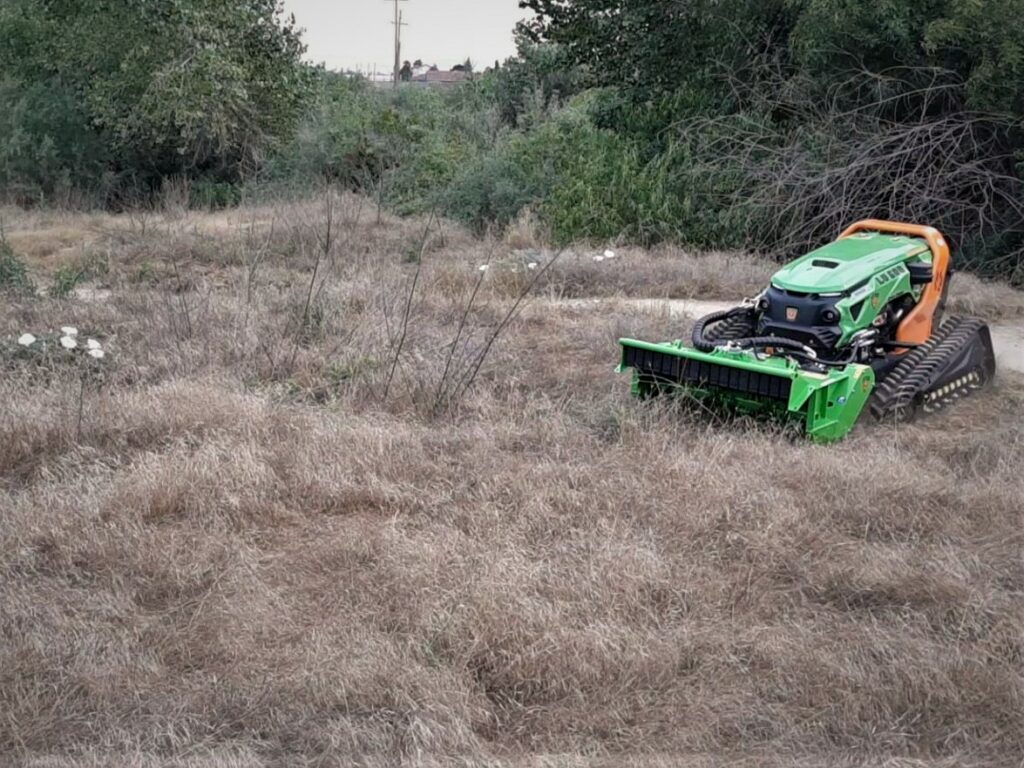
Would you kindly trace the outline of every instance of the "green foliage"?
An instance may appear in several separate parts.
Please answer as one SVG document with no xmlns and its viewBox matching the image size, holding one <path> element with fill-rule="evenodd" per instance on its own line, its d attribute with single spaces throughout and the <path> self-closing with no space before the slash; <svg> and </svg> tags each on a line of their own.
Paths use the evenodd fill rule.
<svg viewBox="0 0 1024 768">
<path fill-rule="evenodd" d="M 270 184 L 306 187 L 312 179 L 322 179 L 381 198 L 398 211 L 406 213 L 430 209 L 461 167 L 494 145 L 501 128 L 486 84 L 468 83 L 448 93 L 408 86 L 396 91 L 377 89 L 362 79 L 322 73 L 311 112 L 299 128 L 292 142 L 270 160 L 265 177 Z"/>
<path fill-rule="evenodd" d="M 8 78 L 0 81 L 0 184 L 6 189 L 7 197 L 24 204 L 62 198 L 74 187 L 94 189 L 101 187 L 109 156 L 103 143 L 89 127 L 87 118 L 80 104 L 69 90 L 56 80 L 27 83 Z"/>
<path fill-rule="evenodd" d="M 236 179 L 288 136 L 303 112 L 310 72 L 300 61 L 303 48 L 293 20 L 285 17 L 279 0 L 161 0 L 151 3 L 110 3 L 103 0 L 5 0 L 0 9 L 0 69 L 6 77 L 0 87 L 0 130 L 0 184 L 32 195 L 51 196 L 61 184 L 92 188 L 105 181 L 155 188 L 163 177 L 179 174 L 194 177 L 215 173 L 223 180 Z"/>
<path fill-rule="evenodd" d="M 153 264 L 147 261 L 143 261 L 138 267 L 128 278 L 129 282 L 134 285 L 140 285 L 153 286 L 159 283 L 159 276 L 157 271 Z"/>
<path fill-rule="evenodd" d="M 780 0 L 687 0 L 577 0 L 569 4 L 560 0 L 523 0 L 522 5 L 536 12 L 536 19 L 521 26 L 520 32 L 527 41 L 559 44 L 569 62 L 586 68 L 594 85 L 621 87 L 637 102 L 646 102 L 663 94 L 689 90 L 697 101 L 704 101 L 713 109 L 727 108 L 730 88 L 718 77 L 721 71 L 736 71 L 757 54 L 772 47 L 776 34 L 786 32 L 792 24 L 797 3 Z"/>
<path fill-rule="evenodd" d="M 946 5 L 946 15 L 930 22 L 925 30 L 924 45 L 932 61 L 955 62 L 954 68 L 965 80 L 967 104 L 974 109 L 1024 117 L 1024 30 L 1020 22 L 1024 9 L 1024 4 L 1018 0 L 987 0 L 981 3 L 970 0 L 953 0 Z"/>
<path fill-rule="evenodd" d="M 585 82 L 583 72 L 572 65 L 566 52 L 558 45 L 536 45 L 524 40 L 520 44 L 519 56 L 508 60 L 492 77 L 494 101 L 501 119 L 505 124 L 514 127 L 526 127 L 531 123 L 549 116 L 552 109 L 562 106 L 573 96 L 580 92 Z"/>
<path fill-rule="evenodd" d="M 783 255 L 834 235 L 838 223 L 870 215 L 898 218 L 925 217 L 959 244 L 975 269 L 1019 278 L 1024 257 L 1024 31 L 1024 0 L 775 0 L 757 3 L 741 0 L 576 0 L 523 0 L 538 16 L 520 30 L 534 44 L 552 44 L 594 84 L 607 88 L 590 113 L 595 124 L 629 140 L 625 153 L 587 144 L 606 172 L 589 175 L 586 162 L 576 169 L 578 185 L 568 199 L 556 189 L 544 204 L 550 215 L 560 214 L 554 231 L 586 233 L 602 230 L 590 224 L 589 210 L 598 211 L 643 240 L 649 231 L 701 244 L 737 244 L 736 230 L 747 233 L 746 243 Z M 595 205 L 594 200 L 619 186 L 613 167 L 632 178 L 630 186 L 608 195 L 614 206 Z"/>
<path fill-rule="evenodd" d="M 226 181 L 218 181 L 203 177 L 192 184 L 189 191 L 189 207 L 211 210 L 225 209 L 238 205 L 242 199 L 242 187 L 237 183 Z"/>
<path fill-rule="evenodd" d="M 598 128 L 590 118 L 596 94 L 559 107 L 567 92 L 551 90 L 551 102 L 518 114 L 519 131 L 510 129 L 501 116 L 503 100 L 512 92 L 505 87 L 524 73 L 526 64 L 507 75 L 510 65 L 498 72 L 447 92 L 404 87 L 397 92 L 377 89 L 360 80 L 324 74 L 315 108 L 290 146 L 271 162 L 269 177 L 279 182 L 301 182 L 317 175 L 381 198 L 402 214 L 430 210 L 437 205 L 446 214 L 479 229 L 513 220 L 525 206 L 537 206 L 560 239 L 617 236 L 625 232 L 650 241 L 676 232 L 671 215 L 670 188 L 662 168 L 647 163 L 633 143 L 610 130 Z"/>
<path fill-rule="evenodd" d="M 789 47 L 795 66 L 816 79 L 823 90 L 846 80 L 853 71 L 873 72 L 898 85 L 911 84 L 923 90 L 937 81 L 951 84 L 951 102 L 943 105 L 945 111 L 962 108 L 1024 117 L 1024 28 L 1017 22 L 1024 13 L 1023 0 L 926 0 L 915 2 L 892 0 L 882 3 L 865 0 L 813 0 L 801 4 L 802 10 L 792 30 Z M 846 97 L 854 101 L 866 99 L 871 94 L 859 91 Z"/>
<path fill-rule="evenodd" d="M 480 230 L 493 223 L 504 225 L 513 220 L 521 209 L 544 196 L 553 181 L 545 172 L 546 158 L 540 155 L 541 151 L 554 149 L 544 143 L 558 143 L 557 128 L 545 127 L 544 132 L 538 135 L 518 134 L 499 142 L 493 151 L 481 155 L 458 171 L 442 197 L 442 208 L 448 216 L 464 222 Z"/>
<path fill-rule="evenodd" d="M 235 205 L 245 196 L 328 183 L 365 193 L 400 214 L 437 210 L 480 230 L 512 221 L 527 207 L 557 240 L 628 238 L 645 244 L 667 239 L 709 247 L 753 246 L 783 256 L 832 236 L 841 222 L 869 215 L 924 219 L 943 229 L 980 272 L 1024 275 L 1024 34 L 1024 0 L 540 0 L 522 0 L 536 17 L 519 28 L 519 56 L 455 88 L 438 90 L 408 84 L 396 91 L 301 65 L 302 42 L 279 0 L 165 0 L 113 3 L 103 0 L 0 0 L 0 189 L 20 204 L 59 200 L 83 193 L 109 205 L 130 204 L 138 191 L 209 209 Z M 69 271 L 53 289 L 71 290 L 75 281 Z"/>
<path fill-rule="evenodd" d="M 524 0 L 523 5 L 538 14 L 520 30 L 526 39 L 556 44 L 569 62 L 587 68 L 593 83 L 621 88 L 632 100 L 646 103 L 668 94 L 690 101 L 688 115 L 702 108 L 718 115 L 742 107 L 735 90 L 736 81 L 756 85 L 760 64 L 769 63 L 787 74 L 805 76 L 800 84 L 831 94 L 855 71 L 891 77 L 897 69 L 900 77 L 926 86 L 940 69 L 951 74 L 959 84 L 958 93 L 969 108 L 1024 116 L 1024 27 L 1016 22 L 1024 15 L 1024 0 L 793 0 L 692 0 L 681 4 L 678 0 Z M 846 96 L 854 103 L 877 95 L 860 90 Z"/>
<path fill-rule="evenodd" d="M 109 273 L 109 262 L 104 255 L 97 253 L 89 253 L 75 261 L 58 266 L 54 273 L 49 291 L 50 296 L 56 298 L 63 298 L 72 294 L 78 285 L 89 280 L 104 276 Z"/>
<path fill-rule="evenodd" d="M 0 238 L 0 292 L 19 295 L 30 295 L 35 293 L 35 287 L 30 277 L 26 266 L 4 239 Z"/>
<path fill-rule="evenodd" d="M 54 298 L 64 298 L 70 295 L 79 284 L 85 279 L 85 275 L 81 269 L 76 265 L 61 265 L 55 270 L 49 292 L 49 295 Z"/>
<path fill-rule="evenodd" d="M 293 179 L 303 184 L 318 176 L 354 189 L 371 188 L 384 171 L 396 165 L 400 148 L 414 131 L 418 116 L 402 115 L 366 82 L 358 78 L 350 78 L 329 73 L 321 73 L 311 110 L 298 129 L 291 143 L 271 159 L 267 169 L 268 178 L 278 181 Z"/>
</svg>

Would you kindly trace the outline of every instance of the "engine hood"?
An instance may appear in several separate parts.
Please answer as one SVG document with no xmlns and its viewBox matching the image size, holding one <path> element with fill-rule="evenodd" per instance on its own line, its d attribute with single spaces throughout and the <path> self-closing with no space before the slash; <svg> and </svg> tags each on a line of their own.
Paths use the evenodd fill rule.
<svg viewBox="0 0 1024 768">
<path fill-rule="evenodd" d="M 874 233 L 863 233 L 841 239 L 816 250 L 792 262 L 777 272 L 772 279 L 772 285 L 785 290 L 814 294 L 841 294 L 856 288 L 875 275 L 910 259 L 931 261 L 931 254 L 925 239 Z"/>
</svg>

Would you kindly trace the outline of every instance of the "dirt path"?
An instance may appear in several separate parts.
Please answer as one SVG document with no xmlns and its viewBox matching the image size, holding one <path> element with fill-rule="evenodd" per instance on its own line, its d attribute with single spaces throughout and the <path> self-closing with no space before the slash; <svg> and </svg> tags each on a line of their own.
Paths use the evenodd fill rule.
<svg viewBox="0 0 1024 768">
<path fill-rule="evenodd" d="M 667 312 L 671 315 L 683 315 L 695 318 L 717 311 L 730 308 L 735 303 L 718 301 L 667 299 L 572 299 L 560 303 L 564 305 L 583 307 L 614 302 L 626 308 L 649 312 Z M 998 365 L 1002 369 L 1024 373 L 1024 324 L 990 324 Z"/>
<path fill-rule="evenodd" d="M 1024 327 L 1009 325 L 992 325 L 991 330 L 998 363 L 1003 368 L 1020 372 L 1024 372 Z"/>
</svg>

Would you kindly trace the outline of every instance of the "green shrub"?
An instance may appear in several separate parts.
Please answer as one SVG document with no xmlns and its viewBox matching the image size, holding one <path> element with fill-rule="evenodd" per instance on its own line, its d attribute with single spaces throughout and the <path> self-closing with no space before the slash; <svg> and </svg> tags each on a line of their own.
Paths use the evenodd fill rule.
<svg viewBox="0 0 1024 768">
<path fill-rule="evenodd" d="M 71 295 L 78 286 L 84 282 L 107 275 L 110 269 L 109 258 L 107 254 L 96 252 L 90 252 L 73 262 L 61 265 L 55 270 L 49 291 L 50 296 L 56 298 L 63 298 Z"/>
<path fill-rule="evenodd" d="M 542 120 L 562 106 L 582 90 L 585 79 L 584 73 L 570 62 L 566 51 L 559 45 L 533 45 L 524 41 L 520 48 L 518 57 L 510 59 L 490 78 L 490 89 L 492 97 L 501 119 L 506 125 L 513 127 L 526 127 Z"/>
<path fill-rule="evenodd" d="M 110 180 L 105 171 L 108 155 L 101 141 L 89 127 L 87 117 L 72 93 L 58 81 L 27 83 L 14 79 L 0 79 L 0 171 L 0 196 L 21 204 L 61 203 L 74 189 L 89 196 L 101 197 Z"/>
<path fill-rule="evenodd" d="M 694 182 L 701 181 L 693 170 L 685 165 L 686 156 L 681 151 L 646 157 L 642 142 L 595 125 L 591 118 L 591 99 L 580 99 L 529 131 L 510 134 L 493 151 L 480 156 L 457 175 L 443 195 L 444 212 L 479 229 L 491 224 L 506 225 L 527 205 L 536 210 L 557 241 L 568 242 L 579 239 L 604 240 L 623 237 L 646 243 L 669 239 L 713 239 L 720 233 L 706 221 L 709 200 L 695 200 Z"/>
<path fill-rule="evenodd" d="M 79 265 L 61 265 L 55 270 L 48 295 L 54 298 L 64 298 L 72 294 L 76 287 L 85 280 L 85 274 Z"/>
<path fill-rule="evenodd" d="M 27 267 L 5 240 L 0 239 L 0 290 L 11 294 L 28 295 L 35 293 L 35 287 L 28 273 Z"/>
<path fill-rule="evenodd" d="M 542 154 L 543 137 L 515 135 L 491 152 L 479 156 L 457 173 L 450 184 L 442 193 L 442 208 L 448 216 L 481 230 L 492 224 L 505 225 L 514 219 L 522 208 L 544 197 L 551 187 L 552 178 L 544 173 L 545 159 Z"/>
<path fill-rule="evenodd" d="M 486 82 L 473 81 L 446 92 L 407 86 L 396 91 L 376 88 L 361 79 L 322 73 L 314 106 L 291 143 L 269 160 L 264 175 L 269 185 L 295 189 L 323 180 L 379 198 L 399 213 L 414 213 L 432 209 L 461 170 L 494 147 L 503 131 Z"/>
<path fill-rule="evenodd" d="M 218 210 L 236 206 L 242 201 L 242 188 L 239 184 L 228 181 L 216 181 L 208 179 L 200 179 L 192 183 L 189 193 L 189 205 L 193 208 L 212 210 Z"/>
<path fill-rule="evenodd" d="M 95 0 L 56 3 L 33 0 L 3 0 L 0 13 L 0 186 L 19 202 L 45 202 L 72 189 L 96 191 L 96 202 L 121 202 L 128 192 L 153 194 L 163 177 L 179 174 L 199 179 L 212 174 L 234 181 L 289 136 L 303 113 L 313 69 L 302 62 L 303 47 L 297 27 L 275 0 L 236 0 L 230 3 L 201 0 L 176 0 L 166 3 L 112 3 Z"/>
</svg>

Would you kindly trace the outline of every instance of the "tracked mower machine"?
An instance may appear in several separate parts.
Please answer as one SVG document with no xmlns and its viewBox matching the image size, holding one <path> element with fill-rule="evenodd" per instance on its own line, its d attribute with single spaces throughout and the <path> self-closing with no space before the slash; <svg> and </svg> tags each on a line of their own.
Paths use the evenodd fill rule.
<svg viewBox="0 0 1024 768">
<path fill-rule="evenodd" d="M 950 246 L 933 227 L 866 219 L 851 226 L 836 241 L 794 261 L 776 273 L 763 293 L 733 309 L 707 315 L 694 325 L 691 347 L 681 341 L 654 343 L 623 338 L 620 371 L 632 370 L 634 395 L 644 398 L 665 393 L 684 393 L 711 408 L 729 413 L 770 415 L 798 422 L 814 442 L 833 442 L 846 436 L 866 408 L 879 420 L 909 420 L 919 411 L 929 412 L 940 409 L 986 384 L 996 371 L 989 328 L 980 320 L 942 315 L 951 275 Z"/>
</svg>

